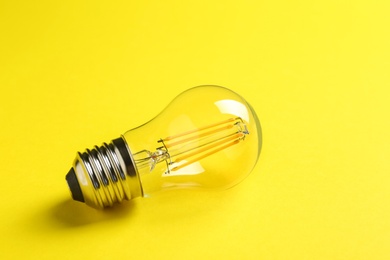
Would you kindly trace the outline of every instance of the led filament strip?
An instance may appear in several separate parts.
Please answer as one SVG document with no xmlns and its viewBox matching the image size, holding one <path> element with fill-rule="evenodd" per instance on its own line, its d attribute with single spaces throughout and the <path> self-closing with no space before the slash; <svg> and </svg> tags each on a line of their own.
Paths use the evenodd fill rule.
<svg viewBox="0 0 390 260">
<path fill-rule="evenodd" d="M 158 141 L 162 146 L 157 148 L 155 152 L 152 152 L 144 150 L 135 154 L 135 161 L 138 167 L 142 168 L 148 166 L 153 170 L 156 164 L 165 161 L 167 165 L 167 172 L 179 170 L 187 166 L 228 148 L 239 143 L 244 140 L 246 135 L 249 134 L 247 128 L 242 119 L 238 117 L 239 118 L 232 118 L 219 122 L 185 132 L 163 138 Z M 147 153 L 146 157 L 140 158 L 138 157 L 143 153 Z"/>
</svg>

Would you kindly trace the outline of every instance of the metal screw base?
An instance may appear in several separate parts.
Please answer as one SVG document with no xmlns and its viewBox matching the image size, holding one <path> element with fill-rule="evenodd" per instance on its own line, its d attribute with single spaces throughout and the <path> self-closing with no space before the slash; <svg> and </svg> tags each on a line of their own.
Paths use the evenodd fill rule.
<svg viewBox="0 0 390 260">
<path fill-rule="evenodd" d="M 104 143 L 101 147 L 95 146 L 92 150 L 88 149 L 82 153 L 78 153 L 74 162 L 73 167 L 69 172 L 66 178 L 74 200 L 84 202 L 90 206 L 97 208 L 101 208 L 114 205 L 114 203 L 123 201 L 124 199 L 129 200 L 136 197 L 142 196 L 142 190 L 137 171 L 136 171 L 132 157 L 127 146 L 126 141 L 122 138 L 114 139 L 110 144 Z"/>
</svg>

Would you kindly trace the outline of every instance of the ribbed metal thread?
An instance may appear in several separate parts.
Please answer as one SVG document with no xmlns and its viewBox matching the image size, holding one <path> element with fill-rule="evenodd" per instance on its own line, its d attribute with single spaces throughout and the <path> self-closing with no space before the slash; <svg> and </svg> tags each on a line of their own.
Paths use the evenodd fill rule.
<svg viewBox="0 0 390 260">
<path fill-rule="evenodd" d="M 96 199 L 100 207 L 112 206 L 115 202 L 120 202 L 124 199 L 131 200 L 131 194 L 130 189 L 126 180 L 126 169 L 122 168 L 114 143 L 104 143 L 101 147 L 95 146 L 93 150 L 88 149 L 83 153 L 78 153 L 83 162 L 88 175 L 92 183 Z"/>
</svg>

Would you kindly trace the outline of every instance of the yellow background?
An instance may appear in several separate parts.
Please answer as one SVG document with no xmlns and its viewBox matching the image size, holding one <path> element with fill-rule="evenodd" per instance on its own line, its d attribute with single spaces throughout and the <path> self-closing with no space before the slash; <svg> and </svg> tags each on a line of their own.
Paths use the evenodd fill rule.
<svg viewBox="0 0 390 260">
<path fill-rule="evenodd" d="M 390 1 L 303 0 L 249 1 L 0 1 L 0 156 L 1 160 L 0 191 L 0 259 L 7 259 L 330 259 L 390 259 L 390 125 L 389 120 L 390 102 Z M 134 200 L 105 211 L 97 211 L 79 203 L 71 201 L 65 178 L 77 151 L 115 138 L 127 130 L 147 121 L 163 108 L 170 100 L 185 89 L 202 84 L 214 84 L 226 86 L 245 96 L 258 113 L 263 129 L 264 144 L 260 160 L 250 177 L 234 188 L 223 192 L 172 191 Z"/>
</svg>

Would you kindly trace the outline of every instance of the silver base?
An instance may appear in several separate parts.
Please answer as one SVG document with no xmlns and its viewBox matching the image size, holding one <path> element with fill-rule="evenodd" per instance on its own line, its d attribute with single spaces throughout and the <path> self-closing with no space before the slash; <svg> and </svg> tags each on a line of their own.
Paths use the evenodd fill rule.
<svg viewBox="0 0 390 260">
<path fill-rule="evenodd" d="M 124 200 L 129 200 L 136 197 L 142 196 L 142 189 L 138 174 L 136 169 L 129 149 L 126 142 L 123 138 L 114 139 L 110 144 L 104 143 L 101 147 L 96 146 L 91 150 L 87 149 L 84 153 L 78 153 L 71 169 L 66 177 L 73 199 L 83 202 L 95 208 L 103 208 Z"/>
</svg>

